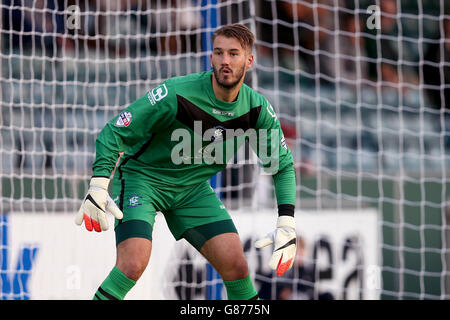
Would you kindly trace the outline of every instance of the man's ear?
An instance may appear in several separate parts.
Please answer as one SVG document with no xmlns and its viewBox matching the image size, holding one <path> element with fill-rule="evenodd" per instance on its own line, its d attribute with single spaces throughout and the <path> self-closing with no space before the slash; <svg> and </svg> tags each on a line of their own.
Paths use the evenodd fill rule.
<svg viewBox="0 0 450 320">
<path fill-rule="evenodd" d="M 210 55 L 210 67 L 213 67 L 212 62 L 212 52 Z"/>
<path fill-rule="evenodd" d="M 254 55 L 251 53 L 250 53 L 247 58 L 247 69 L 251 69 L 249 68 L 253 67 L 254 63 Z"/>
</svg>

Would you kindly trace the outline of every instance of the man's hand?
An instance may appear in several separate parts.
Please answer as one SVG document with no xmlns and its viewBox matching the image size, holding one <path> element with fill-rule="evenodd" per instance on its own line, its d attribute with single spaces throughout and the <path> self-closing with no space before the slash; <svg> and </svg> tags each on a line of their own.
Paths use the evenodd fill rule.
<svg viewBox="0 0 450 320">
<path fill-rule="evenodd" d="M 295 221 L 294 217 L 284 215 L 278 217 L 276 230 L 268 234 L 263 238 L 255 242 L 256 248 L 261 248 L 274 243 L 274 251 L 268 266 L 273 270 L 276 270 L 278 276 L 283 275 L 286 271 L 292 267 L 296 253 L 296 242 Z"/>
<path fill-rule="evenodd" d="M 89 231 L 95 230 L 97 232 L 106 231 L 109 227 L 108 221 L 106 215 L 107 212 L 112 214 L 118 219 L 123 219 L 123 214 L 121 211 L 116 205 L 108 193 L 108 189 L 109 179 L 107 178 L 95 177 L 91 179 L 88 192 L 75 218 L 75 223 L 80 226 L 84 220 L 86 229 Z"/>
</svg>

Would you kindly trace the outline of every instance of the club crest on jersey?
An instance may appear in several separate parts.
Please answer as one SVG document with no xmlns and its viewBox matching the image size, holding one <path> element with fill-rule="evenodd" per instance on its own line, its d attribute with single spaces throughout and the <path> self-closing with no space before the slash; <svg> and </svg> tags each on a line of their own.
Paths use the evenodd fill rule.
<svg viewBox="0 0 450 320">
<path fill-rule="evenodd" d="M 223 135 L 226 130 L 227 129 L 221 126 L 217 126 L 215 127 L 214 128 L 214 132 L 212 136 L 210 137 L 210 141 L 212 142 L 216 142 L 223 141 L 224 138 Z"/>
<path fill-rule="evenodd" d="M 129 126 L 132 120 L 132 114 L 129 112 L 125 111 L 120 114 L 119 115 L 116 121 L 115 125 L 119 127 L 125 127 Z"/>
</svg>

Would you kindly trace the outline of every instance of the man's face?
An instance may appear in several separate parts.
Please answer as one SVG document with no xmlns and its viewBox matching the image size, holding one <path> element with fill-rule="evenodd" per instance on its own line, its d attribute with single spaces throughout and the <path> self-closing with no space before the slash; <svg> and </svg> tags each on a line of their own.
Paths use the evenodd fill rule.
<svg viewBox="0 0 450 320">
<path fill-rule="evenodd" d="M 211 62 L 215 79 L 220 86 L 227 89 L 231 89 L 238 85 L 245 75 L 246 70 L 252 66 L 253 62 L 253 56 L 250 52 L 245 50 L 237 39 L 233 38 L 228 38 L 224 36 L 217 36 L 214 41 L 213 46 L 213 52 L 211 55 Z"/>
</svg>

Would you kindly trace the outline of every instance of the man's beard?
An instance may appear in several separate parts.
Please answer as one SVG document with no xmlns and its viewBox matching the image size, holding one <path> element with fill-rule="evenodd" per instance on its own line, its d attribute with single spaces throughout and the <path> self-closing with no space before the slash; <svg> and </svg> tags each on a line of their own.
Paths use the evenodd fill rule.
<svg viewBox="0 0 450 320">
<path fill-rule="evenodd" d="M 232 89 L 236 87 L 244 76 L 245 72 L 245 66 L 244 64 L 240 70 L 238 70 L 237 76 L 237 80 L 231 83 L 225 83 L 220 81 L 220 71 L 216 69 L 213 65 L 213 73 L 217 83 L 218 83 L 219 86 L 225 89 Z"/>
</svg>

